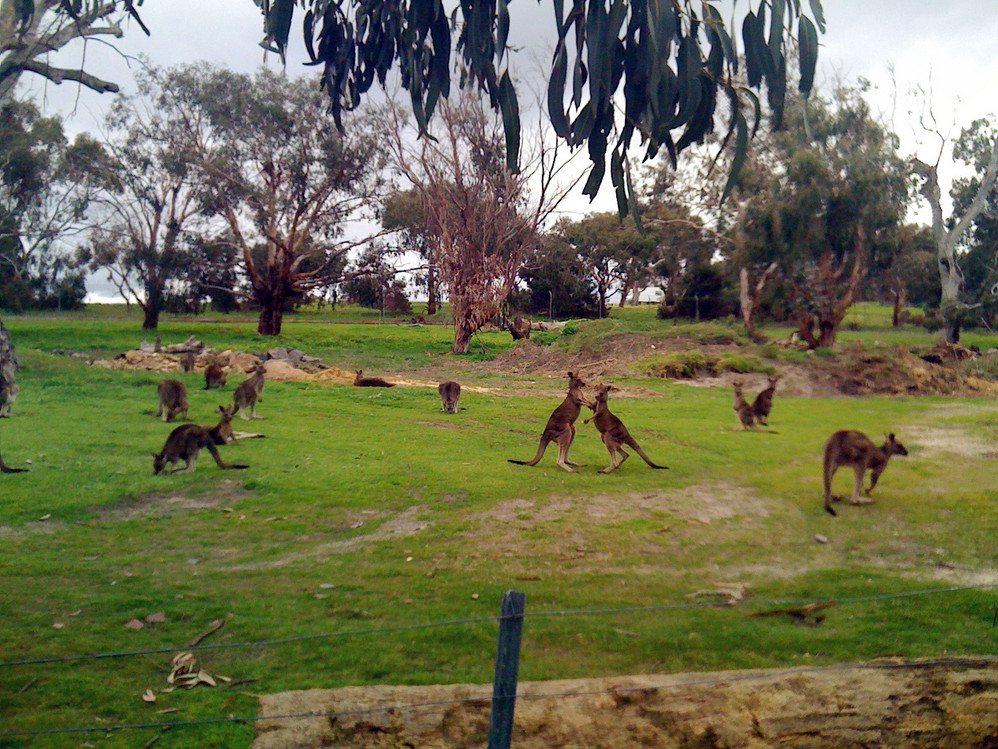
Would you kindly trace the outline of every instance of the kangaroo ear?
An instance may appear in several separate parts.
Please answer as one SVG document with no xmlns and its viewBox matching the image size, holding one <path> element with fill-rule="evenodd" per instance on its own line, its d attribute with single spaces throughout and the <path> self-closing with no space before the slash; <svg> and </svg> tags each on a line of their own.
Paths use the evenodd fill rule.
<svg viewBox="0 0 998 749">
<path fill-rule="evenodd" d="M 568 378 L 570 379 L 574 379 L 575 377 L 574 373 L 570 371 L 567 374 Z"/>
<path fill-rule="evenodd" d="M 887 436 L 888 440 L 892 442 L 896 441 L 895 440 L 895 434 L 893 433 L 889 433 Z"/>
</svg>

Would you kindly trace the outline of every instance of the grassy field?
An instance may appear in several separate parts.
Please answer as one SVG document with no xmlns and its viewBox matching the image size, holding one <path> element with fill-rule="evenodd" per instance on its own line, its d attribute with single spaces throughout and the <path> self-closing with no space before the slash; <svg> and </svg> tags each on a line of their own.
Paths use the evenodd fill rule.
<svg viewBox="0 0 998 749">
<path fill-rule="evenodd" d="M 249 746 L 254 726 L 244 721 L 106 731 L 107 725 L 194 721 L 256 715 L 255 693 L 350 685 L 491 682 L 499 598 L 510 587 L 526 592 L 522 680 L 850 662 L 878 657 L 997 653 L 994 618 L 998 483 L 998 403 L 986 400 L 937 398 L 798 398 L 777 395 L 769 433 L 736 431 L 729 389 L 691 387 L 656 378 L 620 377 L 614 382 L 634 394 L 610 401 L 649 455 L 672 469 L 654 472 L 635 457 L 613 474 L 601 475 L 608 458 L 593 427 L 580 424 L 571 459 L 586 465 L 575 475 L 554 466 L 554 448 L 533 468 L 509 464 L 506 458 L 528 459 L 565 382 L 532 373 L 499 372 L 487 362 L 511 346 L 508 334 L 482 333 L 469 356 L 448 356 L 450 328 L 367 323 L 344 312 L 288 319 L 279 341 L 260 338 L 250 317 L 216 321 L 165 318 L 159 332 L 165 343 L 196 335 L 212 347 L 259 351 L 274 345 L 296 346 L 336 367 L 416 380 L 453 377 L 466 386 L 459 415 L 443 415 L 435 388 L 408 386 L 379 391 L 313 382 L 267 383 L 257 421 L 235 425 L 267 436 L 221 449 L 226 459 L 250 464 L 248 471 L 222 472 L 204 454 L 195 473 L 153 477 L 151 457 L 173 428 L 142 412 L 155 408 L 156 373 L 98 370 L 53 348 L 107 356 L 137 345 L 143 336 L 134 316 L 94 311 L 75 316 L 4 317 L 22 360 L 15 416 L 0 422 L 0 443 L 7 461 L 32 472 L 0 476 L 0 746 Z M 897 433 L 911 453 L 890 463 L 869 507 L 843 506 L 835 519 L 821 508 L 820 452 L 829 432 L 841 428 Z M 660 333 L 670 326 L 644 307 L 558 335 L 552 347 L 596 347 L 608 332 Z M 203 641 L 220 648 L 194 651 L 203 669 L 233 681 L 164 693 L 171 656 L 223 617 L 226 625 Z M 819 626 L 800 626 L 787 617 L 751 617 L 791 601 L 839 599 Z M 188 385 L 193 420 L 208 424 L 240 378 L 231 376 L 225 392 L 200 390 L 200 376 L 178 374 Z M 930 335 L 912 327 L 898 334 L 875 321 L 842 337 L 872 341 L 894 336 L 928 344 Z M 720 583 L 745 586 L 745 606 L 703 606 Z M 12 661 L 163 649 L 129 656 L 11 665 Z M 65 727 L 93 727 L 88 733 L 5 735 Z M 164 620 L 134 630 L 125 623 L 161 612 Z M 845 493 L 851 479 L 842 471 L 835 487 Z"/>
</svg>

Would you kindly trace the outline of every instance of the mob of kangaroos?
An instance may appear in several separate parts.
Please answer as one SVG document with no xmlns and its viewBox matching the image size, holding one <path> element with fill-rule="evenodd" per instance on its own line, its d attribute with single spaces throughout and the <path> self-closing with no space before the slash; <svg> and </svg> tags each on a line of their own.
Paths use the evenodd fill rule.
<svg viewBox="0 0 998 749">
<path fill-rule="evenodd" d="M 257 362 L 249 371 L 251 376 L 237 386 L 234 392 L 234 412 L 238 412 L 241 418 L 245 420 L 256 418 L 255 411 L 256 402 L 262 401 L 261 395 L 264 385 L 265 368 L 263 362 Z M 247 417 L 247 410 L 250 411 Z"/>
<path fill-rule="evenodd" d="M 586 383 L 572 372 L 568 372 L 569 388 L 565 399 L 552 413 L 541 436 L 536 454 L 531 461 L 508 459 L 510 463 L 533 466 L 537 464 L 543 455 L 548 444 L 554 441 L 558 446 L 557 465 L 569 472 L 577 472 L 571 466 L 579 465 L 568 461 L 568 452 L 575 435 L 574 423 L 580 414 L 582 405 L 593 407 L 592 403 L 583 396 L 582 389 L 586 387 Z"/>
<path fill-rule="evenodd" d="M 192 424 L 185 424 L 177 427 L 170 433 L 161 451 L 153 454 L 154 460 L 154 475 L 161 473 L 168 464 L 184 461 L 184 467 L 170 469 L 167 473 L 188 472 L 194 471 L 198 455 L 203 448 L 207 448 L 218 466 L 223 469 L 244 469 L 250 467 L 243 464 L 229 464 L 223 461 L 216 446 L 226 443 L 231 432 L 231 422 L 235 406 L 225 407 L 219 405 L 220 421 L 214 428 Z"/>
<path fill-rule="evenodd" d="M 584 423 L 594 422 L 601 435 L 601 439 L 608 450 L 610 455 L 610 465 L 603 469 L 601 473 L 608 473 L 621 465 L 630 455 L 622 449 L 623 444 L 629 446 L 651 467 L 655 469 L 665 469 L 669 467 L 655 464 L 645 453 L 629 432 L 621 420 L 609 410 L 607 401 L 610 393 L 619 389 L 609 384 L 597 384 L 596 389 L 596 401 L 592 406 L 594 415 L 586 419 Z"/>
<path fill-rule="evenodd" d="M 853 468 L 855 475 L 854 487 L 850 502 L 854 504 L 867 504 L 873 501 L 869 497 L 879 478 L 893 455 L 907 456 L 908 452 L 902 444 L 896 440 L 894 433 L 886 434 L 886 442 L 878 448 L 863 432 L 852 430 L 840 430 L 832 434 L 825 444 L 823 458 L 824 508 L 832 516 L 838 515 L 830 503 L 834 501 L 840 501 L 841 497 L 831 495 L 831 484 L 834 473 L 840 466 L 849 466 Z M 866 469 L 871 471 L 869 488 L 865 490 L 866 499 L 859 498 Z"/>
</svg>

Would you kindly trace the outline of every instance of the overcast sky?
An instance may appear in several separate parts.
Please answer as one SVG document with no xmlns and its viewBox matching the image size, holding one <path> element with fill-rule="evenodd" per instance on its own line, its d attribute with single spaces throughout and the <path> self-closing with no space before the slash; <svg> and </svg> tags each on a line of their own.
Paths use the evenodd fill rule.
<svg viewBox="0 0 998 749">
<path fill-rule="evenodd" d="M 974 119 L 998 112 L 998 0 L 823 0 L 828 32 L 820 38 L 818 88 L 841 77 L 851 81 L 863 75 L 875 86 L 869 97 L 873 105 L 891 117 L 906 154 L 916 154 L 926 161 L 935 161 L 939 142 L 926 137 L 917 124 L 922 104 L 906 94 L 918 84 L 931 91 L 933 105 L 941 126 L 954 136 Z M 153 36 L 147 38 L 134 23 L 114 48 L 102 42 L 90 42 L 85 49 L 85 68 L 130 90 L 136 61 L 128 58 L 142 54 L 161 67 L 203 59 L 251 74 L 263 61 L 261 15 L 252 0 L 147 0 L 139 10 Z M 62 113 L 70 131 L 95 131 L 113 95 L 97 94 L 74 84 L 53 85 L 27 75 L 28 88 L 47 112 Z M 511 3 L 511 43 L 522 47 L 521 56 L 532 50 L 546 57 L 553 20 L 550 0 L 517 0 Z M 299 11 L 293 27 L 288 72 L 312 75 L 314 69 L 301 66 L 304 59 Z M 594 205 L 578 194 L 566 207 L 573 212 L 615 209 L 608 181 Z M 79 47 L 61 56 L 60 64 L 78 64 L 84 52 Z M 716 2 L 724 18 L 730 18 L 732 0 Z M 740 17 L 749 5 L 743 0 L 736 5 Z M 270 55 L 267 65 L 278 66 L 276 56 Z"/>
</svg>

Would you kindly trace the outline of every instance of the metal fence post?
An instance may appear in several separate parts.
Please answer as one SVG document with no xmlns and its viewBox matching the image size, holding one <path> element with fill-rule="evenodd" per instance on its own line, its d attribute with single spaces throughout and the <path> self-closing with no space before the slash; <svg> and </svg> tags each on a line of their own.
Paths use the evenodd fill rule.
<svg viewBox="0 0 998 749">
<path fill-rule="evenodd" d="M 493 691 L 487 749 L 509 749 L 511 744 L 523 619 L 525 599 L 525 593 L 513 590 L 507 590 L 502 597 Z"/>
</svg>

